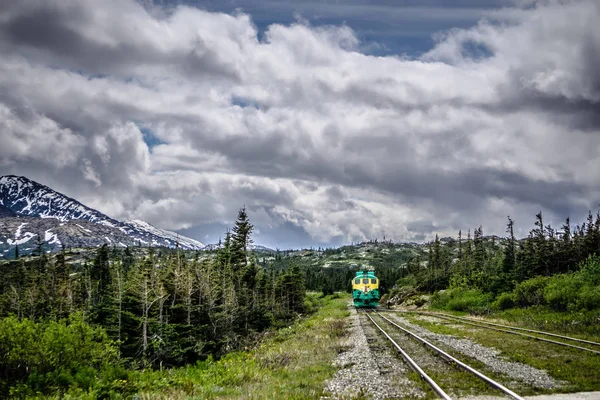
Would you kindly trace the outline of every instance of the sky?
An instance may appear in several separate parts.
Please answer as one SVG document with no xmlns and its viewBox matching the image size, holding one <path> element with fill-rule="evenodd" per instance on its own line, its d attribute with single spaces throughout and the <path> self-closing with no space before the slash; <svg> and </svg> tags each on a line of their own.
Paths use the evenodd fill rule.
<svg viewBox="0 0 600 400">
<path fill-rule="evenodd" d="M 26 0 L 1 2 L 0 21 L 0 174 L 22 175 L 47 185 L 117 219 L 140 219 L 208 243 L 216 243 L 244 205 L 255 227 L 254 242 L 274 248 L 333 246 L 377 238 L 420 242 L 482 226 L 485 234 L 504 235 L 508 215 L 515 221 L 517 235 L 524 237 L 533 226 L 536 212 L 543 211 L 545 220 L 559 226 L 568 215 L 577 223 L 600 206 L 600 28 L 600 2 L 593 0 L 492 0 L 374 0 L 209 0 L 205 1 L 129 0 Z"/>
</svg>

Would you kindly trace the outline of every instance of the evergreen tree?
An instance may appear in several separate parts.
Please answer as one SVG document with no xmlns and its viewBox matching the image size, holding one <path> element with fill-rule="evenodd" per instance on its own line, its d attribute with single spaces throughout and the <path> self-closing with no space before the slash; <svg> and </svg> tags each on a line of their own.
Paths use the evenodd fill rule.
<svg viewBox="0 0 600 400">
<path fill-rule="evenodd" d="M 463 275 L 470 279 L 472 272 L 473 267 L 472 266 L 473 261 L 472 260 L 473 258 L 472 241 L 470 230 L 470 228 L 468 231 L 465 252 L 465 260 L 463 264 Z"/>
<path fill-rule="evenodd" d="M 482 226 L 479 226 L 474 232 L 474 236 L 473 240 L 474 244 L 474 249 L 473 260 L 478 273 L 483 271 L 484 273 L 486 270 L 486 250 L 485 250 L 483 234 Z"/>
<path fill-rule="evenodd" d="M 547 257 L 548 251 L 545 227 L 543 221 L 543 215 L 541 210 L 536 216 L 535 224 L 536 228 L 532 230 L 534 240 L 535 252 L 534 260 L 533 262 L 535 267 L 534 271 L 534 275 L 540 274 L 549 275 L 549 266 Z"/>
<path fill-rule="evenodd" d="M 254 228 L 253 227 L 249 220 L 245 207 L 244 207 L 239 210 L 237 219 L 232 230 L 233 232 L 231 236 L 231 262 L 236 272 L 242 271 L 247 264 L 248 266 L 249 258 L 248 248 L 252 243 L 251 234 Z"/>
<path fill-rule="evenodd" d="M 463 260 L 462 240 L 462 232 L 463 231 L 459 230 L 458 237 L 458 265 L 461 265 Z"/>
<path fill-rule="evenodd" d="M 516 259 L 516 249 L 517 243 L 514 234 L 514 221 L 508 215 L 508 222 L 506 232 L 508 235 L 506 239 L 506 245 L 504 251 L 504 256 L 502 269 L 504 274 L 506 278 L 513 275 L 515 271 Z"/>
<path fill-rule="evenodd" d="M 559 262 L 558 269 L 560 273 L 569 272 L 569 271 L 573 264 L 575 264 L 574 258 L 573 245 L 572 235 L 570 222 L 570 218 L 567 217 L 565 224 L 562 225 L 562 234 L 561 239 L 558 245 L 559 249 Z"/>
</svg>

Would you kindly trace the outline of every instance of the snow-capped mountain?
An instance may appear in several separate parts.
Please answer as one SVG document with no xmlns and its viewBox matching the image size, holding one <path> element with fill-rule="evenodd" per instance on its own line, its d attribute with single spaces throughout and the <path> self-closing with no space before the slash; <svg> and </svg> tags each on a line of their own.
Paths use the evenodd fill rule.
<svg viewBox="0 0 600 400">
<path fill-rule="evenodd" d="M 174 232 L 157 228 L 146 222 L 141 220 L 129 220 L 124 223 L 140 231 L 144 231 L 155 235 L 178 243 L 180 247 L 184 248 L 197 249 L 201 249 L 205 247 L 205 245 L 198 241 L 178 234 Z"/>
<path fill-rule="evenodd" d="M 48 187 L 24 177 L 9 175 L 0 177 L 0 204 L 21 216 L 30 216 L 44 218 L 53 218 L 64 222 L 75 219 L 81 219 L 104 224 L 108 226 L 117 226 L 119 222 L 95 210 L 85 206 L 79 202 L 73 199 L 55 191 Z"/>
<path fill-rule="evenodd" d="M 138 220 L 123 222 L 118 221 L 73 199 L 55 191 L 48 187 L 23 177 L 9 175 L 0 177 L 0 257 L 17 244 L 24 249 L 33 248 L 38 236 L 45 241 L 48 250 L 55 250 L 62 246 L 75 247 L 91 247 L 105 244 L 121 246 L 133 246 L 131 245 L 178 247 L 185 249 L 201 249 L 205 246 L 200 242 L 153 226 L 146 222 Z"/>
</svg>

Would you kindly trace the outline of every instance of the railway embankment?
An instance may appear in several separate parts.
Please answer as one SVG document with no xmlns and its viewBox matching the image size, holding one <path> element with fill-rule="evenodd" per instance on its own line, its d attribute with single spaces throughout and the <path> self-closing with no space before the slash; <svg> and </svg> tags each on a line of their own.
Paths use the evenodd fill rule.
<svg viewBox="0 0 600 400">
<path fill-rule="evenodd" d="M 586 334 L 584 340 L 559 333 L 533 330 L 514 325 L 507 321 L 459 318 L 433 312 L 427 315 L 411 312 L 395 312 L 382 309 L 378 312 L 350 311 L 346 351 L 337 356 L 336 365 L 339 369 L 326 386 L 330 398 L 367 398 L 380 399 L 405 398 L 409 399 L 440 398 L 489 400 L 506 398 L 547 400 L 574 399 L 600 399 L 600 353 L 600 341 Z M 476 370 L 479 374 L 473 374 L 457 364 L 463 364 Z M 433 390 L 431 384 L 426 383 L 430 378 L 441 391 Z M 406 354 L 418 367 L 408 365 Z M 414 337 L 420 338 L 429 343 L 426 347 Z"/>
</svg>

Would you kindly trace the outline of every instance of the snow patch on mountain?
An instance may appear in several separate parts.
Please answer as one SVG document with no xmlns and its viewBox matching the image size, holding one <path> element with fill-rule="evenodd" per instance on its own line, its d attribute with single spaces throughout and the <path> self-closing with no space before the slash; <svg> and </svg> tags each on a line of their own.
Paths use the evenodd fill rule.
<svg viewBox="0 0 600 400">
<path fill-rule="evenodd" d="M 22 229 L 29 223 L 21 223 L 14 233 L 14 239 L 10 238 L 6 239 L 7 244 L 15 246 L 16 245 L 20 245 L 27 242 L 37 235 L 34 235 L 36 234 L 30 232 L 26 232 L 22 235 Z"/>
<path fill-rule="evenodd" d="M 44 237 L 44 241 L 48 243 L 49 244 L 54 244 L 61 245 L 61 243 L 56 233 L 54 233 L 50 230 L 46 230 L 45 233 Z"/>
<path fill-rule="evenodd" d="M 206 246 L 204 244 L 196 240 L 182 236 L 174 232 L 154 227 L 154 226 L 144 221 L 140 220 L 129 220 L 125 222 L 138 230 L 145 231 L 154 235 L 165 238 L 169 239 L 178 243 L 180 247 L 185 247 L 195 249 L 202 249 Z"/>
</svg>

